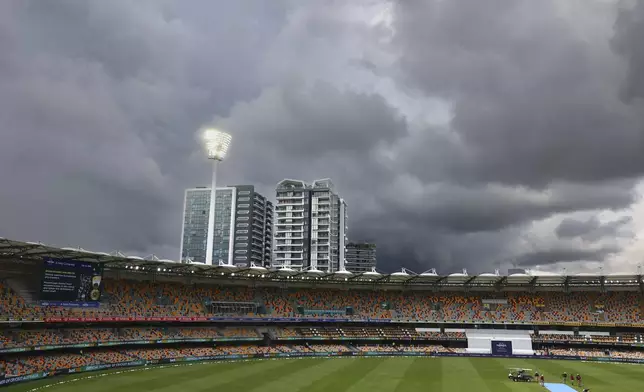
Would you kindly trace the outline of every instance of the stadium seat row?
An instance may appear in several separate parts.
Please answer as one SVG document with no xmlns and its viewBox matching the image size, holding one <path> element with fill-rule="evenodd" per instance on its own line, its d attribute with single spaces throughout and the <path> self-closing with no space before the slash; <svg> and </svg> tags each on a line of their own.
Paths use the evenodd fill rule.
<svg viewBox="0 0 644 392">
<path fill-rule="evenodd" d="M 599 292 L 567 293 L 554 292 L 532 293 L 492 293 L 484 294 L 378 291 L 345 291 L 310 289 L 292 290 L 227 286 L 199 286 L 182 284 L 105 279 L 101 306 L 97 308 L 72 308 L 41 306 L 20 296 L 6 284 L 0 282 L 0 317 L 8 319 L 85 318 L 120 317 L 210 317 L 236 315 L 263 317 L 319 317 L 328 318 L 330 314 L 341 317 L 445 322 L 554 323 L 607 323 L 636 324 L 642 322 L 643 297 L 637 292 Z M 218 303 L 250 304 L 250 307 L 238 307 L 246 310 L 234 312 L 234 307 L 219 307 Z"/>
<path fill-rule="evenodd" d="M 204 327 L 171 326 L 167 327 L 86 328 L 68 328 L 24 329 L 8 328 L 0 329 L 0 350 L 16 348 L 75 345 L 92 345 L 112 343 L 200 340 L 205 339 L 218 341 L 262 339 L 264 331 L 274 340 L 302 339 L 335 340 L 397 340 L 408 341 L 419 340 L 452 341 L 466 340 L 466 332 L 439 332 L 400 326 L 366 326 L 362 327 L 346 326 L 331 327 L 325 326 L 290 327 Z M 640 343 L 644 341 L 644 335 L 631 333 L 610 336 L 600 335 L 551 334 L 532 334 L 534 342 L 596 343 Z"/>
</svg>

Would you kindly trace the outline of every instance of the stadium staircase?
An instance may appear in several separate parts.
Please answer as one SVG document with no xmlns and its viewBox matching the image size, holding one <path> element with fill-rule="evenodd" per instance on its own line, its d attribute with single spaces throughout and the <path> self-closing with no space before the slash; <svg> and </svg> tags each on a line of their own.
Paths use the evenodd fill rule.
<svg viewBox="0 0 644 392">
<path fill-rule="evenodd" d="M 264 327 L 258 327 L 254 329 L 256 333 L 260 336 L 263 336 L 268 335 L 268 336 L 271 340 L 275 340 L 279 338 L 278 337 L 276 333 L 274 328 Z"/>
<path fill-rule="evenodd" d="M 37 290 L 34 288 L 30 288 L 25 282 L 15 279 L 7 279 L 5 282 L 8 288 L 10 289 L 20 297 L 22 297 L 27 305 L 31 305 L 36 304 Z"/>
<path fill-rule="evenodd" d="M 256 293 L 253 299 L 253 302 L 256 303 L 258 308 L 262 307 L 266 308 L 264 310 L 268 313 L 270 313 L 272 310 L 267 309 L 266 306 L 266 299 L 263 294 L 256 292 Z"/>
</svg>

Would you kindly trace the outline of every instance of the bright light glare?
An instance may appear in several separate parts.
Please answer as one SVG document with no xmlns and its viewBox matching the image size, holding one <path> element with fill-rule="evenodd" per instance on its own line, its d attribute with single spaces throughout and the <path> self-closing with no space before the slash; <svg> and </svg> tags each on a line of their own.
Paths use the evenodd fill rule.
<svg viewBox="0 0 644 392">
<path fill-rule="evenodd" d="M 220 161 L 224 159 L 226 155 L 230 145 L 232 138 L 230 134 L 214 129 L 206 129 L 203 136 L 205 142 L 209 159 L 214 159 Z"/>
</svg>

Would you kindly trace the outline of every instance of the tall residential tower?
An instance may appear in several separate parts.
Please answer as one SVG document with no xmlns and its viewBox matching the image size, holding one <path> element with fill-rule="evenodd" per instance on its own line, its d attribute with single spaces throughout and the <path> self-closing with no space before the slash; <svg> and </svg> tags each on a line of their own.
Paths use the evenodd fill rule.
<svg viewBox="0 0 644 392">
<path fill-rule="evenodd" d="M 328 179 L 317 180 L 310 184 L 297 180 L 286 179 L 278 183 L 276 190 L 277 203 L 275 211 L 276 217 L 274 238 L 275 242 L 273 260 L 273 267 L 279 268 L 286 267 L 294 269 L 315 269 L 331 272 L 345 269 L 345 244 L 347 240 L 347 214 L 346 203 L 335 193 L 333 183 Z"/>
<path fill-rule="evenodd" d="M 253 185 L 239 185 L 216 189 L 215 221 L 213 255 L 213 264 L 227 264 L 241 266 L 248 266 L 252 263 L 259 266 L 269 266 L 271 262 L 272 230 L 273 222 L 273 204 L 255 190 Z M 181 262 L 206 263 L 207 227 L 211 193 L 211 189 L 203 187 L 186 190 L 185 195 L 182 231 Z"/>
<path fill-rule="evenodd" d="M 372 243 L 348 243 L 346 247 L 346 270 L 356 273 L 362 273 L 372 271 L 376 266 L 376 244 Z"/>
</svg>

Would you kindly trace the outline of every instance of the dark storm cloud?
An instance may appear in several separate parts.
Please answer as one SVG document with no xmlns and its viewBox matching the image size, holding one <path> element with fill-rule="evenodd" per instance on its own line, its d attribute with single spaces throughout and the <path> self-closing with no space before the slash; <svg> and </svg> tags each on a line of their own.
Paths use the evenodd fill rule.
<svg viewBox="0 0 644 392">
<path fill-rule="evenodd" d="M 524 225 L 553 215 L 577 211 L 625 208 L 635 200 L 632 188 L 644 168 L 640 150 L 644 142 L 643 108 L 622 103 L 617 92 L 624 78 L 620 58 L 609 50 L 610 35 L 602 42 L 591 43 L 578 35 L 571 20 L 559 17 L 556 2 L 506 1 L 484 2 L 464 0 L 449 2 L 427 1 L 396 2 L 394 8 L 394 28 L 397 33 L 392 44 L 400 54 L 396 78 L 425 95 L 449 101 L 453 117 L 448 131 L 430 127 L 402 148 L 401 162 L 405 170 L 430 189 L 414 202 L 389 199 L 385 205 L 412 223 L 405 236 L 420 230 L 428 243 L 447 250 L 436 252 L 426 245 L 425 258 L 442 265 L 459 263 L 467 265 L 490 264 L 489 258 L 501 258 Z M 600 260 L 615 253 L 613 249 L 598 252 L 571 248 L 562 253 L 554 243 L 551 250 L 540 251 L 525 260 L 526 264 L 551 257 L 551 261 Z M 486 253 L 464 252 L 458 246 L 479 237 L 491 241 Z M 546 198 L 532 197 L 521 198 L 508 192 L 490 192 L 490 184 L 551 196 Z M 593 232 L 593 241 L 615 234 L 606 229 Z M 488 231 L 505 229 L 511 226 L 518 228 L 514 233 L 492 234 Z M 569 189 L 564 193 L 561 184 Z"/>
<path fill-rule="evenodd" d="M 556 1 L 508 0 L 306 2 L 290 1 L 126 0 L 0 1 L 0 207 L 0 235 L 103 250 L 117 249 L 177 258 L 183 189 L 208 181 L 208 167 L 198 146 L 195 131 L 208 122 L 234 133 L 230 157 L 221 167 L 221 183 L 253 183 L 272 197 L 276 182 L 289 177 L 308 180 L 330 176 L 349 205 L 349 238 L 377 241 L 382 270 L 406 266 L 419 273 L 433 266 L 446 274 L 467 266 L 472 272 L 489 272 L 509 256 L 519 254 L 524 265 L 602 259 L 618 251 L 611 246 L 598 250 L 578 249 L 577 236 L 597 244 L 624 229 L 606 223 L 584 234 L 559 236 L 571 243 L 542 243 L 537 251 L 517 245 L 542 221 L 553 218 L 552 232 L 569 213 L 627 208 L 635 199 L 633 187 L 643 170 L 644 123 L 641 104 L 619 100 L 620 86 L 632 86 L 625 95 L 639 97 L 641 19 L 624 13 L 617 21 L 614 40 L 611 32 L 589 41 L 577 32 L 598 29 L 584 27 L 584 12 L 571 19 L 560 17 Z M 443 103 L 452 121 L 440 124 L 415 117 L 432 117 L 431 99 Z M 378 24 L 373 21 L 387 13 L 387 4 L 393 15 Z"/>
<path fill-rule="evenodd" d="M 558 213 L 564 213 L 579 210 L 591 210 L 627 207 L 632 201 L 632 195 L 615 184 L 609 183 L 604 185 L 598 184 L 594 187 L 562 185 L 552 187 L 547 195 L 524 188 L 464 188 L 444 184 L 426 192 L 416 199 L 407 199 L 414 204 L 400 204 L 398 200 L 389 200 L 387 211 L 391 209 L 412 226 L 421 227 L 425 224 L 439 230 L 454 232 L 471 233 L 483 231 L 494 231 L 536 220 L 543 219 Z"/>
<path fill-rule="evenodd" d="M 377 238 L 378 252 L 378 259 L 388 261 L 379 267 L 390 272 L 404 267 L 418 273 L 434 268 L 441 274 L 460 272 L 463 268 L 467 268 L 469 273 L 479 273 L 492 272 L 495 268 L 500 267 L 508 250 L 504 247 L 509 242 L 516 239 L 516 234 L 508 230 L 494 232 L 462 233 L 458 235 L 447 234 L 431 227 L 415 227 L 411 225 L 401 227 L 387 228 L 387 223 L 374 219 L 362 223 L 364 228 L 357 235 L 359 239 Z M 394 237 L 392 232 L 397 233 Z"/>
<path fill-rule="evenodd" d="M 556 233 L 559 237 L 568 238 L 580 237 L 596 230 L 600 227 L 601 223 L 599 221 L 595 216 L 591 218 L 586 220 L 580 220 L 569 218 L 563 220 L 556 229 Z"/>
<path fill-rule="evenodd" d="M 235 40 L 230 40 L 226 33 L 262 8 L 247 1 L 242 14 L 234 4 L 228 8 L 243 19 L 231 20 L 225 4 L 219 4 L 216 12 L 209 5 L 211 28 L 204 32 L 182 18 L 175 2 L 83 1 L 62 0 L 49 2 L 31 1 L 3 1 L 0 19 L 0 103 L 0 179 L 3 184 L 13 184 L 0 190 L 0 228 L 4 236 L 100 250 L 118 249 L 143 253 L 178 247 L 182 189 L 194 185 L 201 176 L 207 177 L 207 168 L 188 159 L 196 147 L 193 135 L 195 130 L 219 111 L 224 112 L 238 100 L 259 90 L 256 74 L 258 58 L 255 52 L 276 30 L 269 22 L 256 29 L 235 30 Z M 177 251 L 162 256 L 176 259 Z M 241 73 L 246 77 L 235 79 Z"/>
<path fill-rule="evenodd" d="M 622 93 L 627 102 L 633 103 L 633 98 L 644 98 L 644 49 L 641 44 L 642 36 L 644 36 L 644 3 L 638 0 L 633 7 L 628 6 L 626 2 L 623 2 L 615 27 L 616 33 L 613 41 L 613 45 L 616 51 L 626 59 L 628 66 L 628 76 L 622 85 Z"/>
<path fill-rule="evenodd" d="M 624 226 L 628 225 L 632 222 L 632 218 L 626 217 L 616 220 L 603 223 L 596 217 L 592 217 L 585 220 L 569 218 L 564 219 L 557 227 L 555 231 L 558 237 L 563 238 L 580 238 L 589 242 L 595 242 L 607 237 L 619 237 L 630 234 L 630 232 L 622 233 Z"/>
<path fill-rule="evenodd" d="M 226 166 L 243 176 L 244 181 L 267 185 L 273 193 L 275 184 L 283 178 L 294 178 L 311 181 L 317 178 L 330 177 L 341 185 L 361 187 L 368 184 L 372 175 L 377 174 L 377 168 L 369 167 L 369 154 L 376 145 L 390 143 L 406 134 L 405 119 L 380 96 L 340 90 L 326 83 L 316 83 L 310 86 L 304 86 L 296 82 L 277 88 L 267 89 L 255 100 L 237 105 L 232 109 L 229 117 L 214 120 L 220 128 L 233 130 L 234 142 Z M 349 173 L 356 170 L 361 183 L 348 184 Z"/>
<path fill-rule="evenodd" d="M 565 248 L 559 249 L 553 249 L 546 251 L 542 251 L 531 253 L 527 253 L 519 257 L 515 261 L 516 265 L 526 267 L 537 266 L 541 266 L 558 263 L 567 262 L 601 262 L 607 257 L 620 251 L 618 247 L 605 247 L 598 249 L 569 249 Z"/>
<path fill-rule="evenodd" d="M 217 124 L 226 129 L 233 129 L 235 137 L 242 138 L 235 144 L 241 148 L 245 146 L 262 145 L 273 154 L 278 157 L 301 159 L 306 157 L 310 159 L 333 152 L 342 153 L 363 154 L 371 150 L 380 143 L 390 143 L 405 135 L 406 129 L 404 118 L 379 95 L 358 93 L 351 91 L 342 91 L 329 84 L 318 82 L 311 86 L 305 86 L 295 82 L 278 89 L 267 89 L 254 101 L 237 106 L 232 109 L 229 121 L 223 120 Z"/>
<path fill-rule="evenodd" d="M 588 43 L 576 35 L 570 21 L 557 16 L 557 1 L 499 0 L 491 1 L 461 0 L 457 1 L 418 1 L 396 2 L 395 16 L 397 36 L 394 43 L 402 49 L 400 64 L 404 81 L 430 95 L 441 97 L 452 102 L 454 113 L 453 128 L 459 141 L 440 157 L 454 153 L 457 158 L 443 164 L 446 170 L 438 174 L 462 181 L 498 181 L 503 183 L 542 187 L 553 181 L 580 181 L 587 182 L 640 175 L 644 169 L 644 159 L 640 151 L 644 143 L 644 123 L 639 109 L 622 104 L 617 93 L 622 76 L 614 56 L 605 48 L 608 42 Z M 424 157 L 417 154 L 408 157 L 415 164 Z"/>
</svg>

